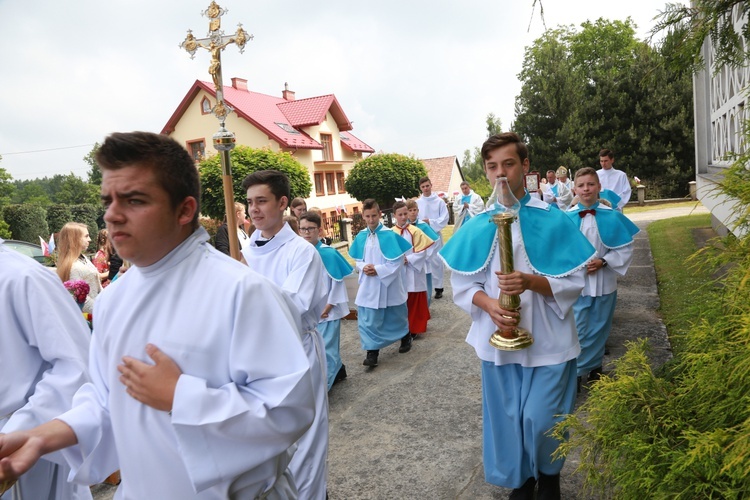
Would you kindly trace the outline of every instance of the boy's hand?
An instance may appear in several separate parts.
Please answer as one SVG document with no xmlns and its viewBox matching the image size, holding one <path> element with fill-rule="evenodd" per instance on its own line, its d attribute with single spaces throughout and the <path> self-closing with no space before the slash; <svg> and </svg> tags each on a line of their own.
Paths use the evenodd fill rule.
<svg viewBox="0 0 750 500">
<path fill-rule="evenodd" d="M 508 295 L 519 295 L 530 288 L 530 282 L 526 274 L 518 271 L 508 274 L 504 274 L 498 271 L 496 274 L 498 278 L 498 285 L 502 292 Z"/>
<path fill-rule="evenodd" d="M 363 267 L 363 271 L 365 275 L 370 276 L 376 276 L 377 272 L 374 265 L 372 264 L 368 264 Z"/>
<path fill-rule="evenodd" d="M 123 357 L 123 364 L 119 365 L 117 369 L 121 373 L 120 380 L 126 388 L 127 393 L 135 399 L 158 410 L 165 411 L 171 411 L 173 406 L 174 393 L 179 378 L 182 373 L 178 365 L 169 357 L 152 344 L 147 344 L 146 352 L 155 363 L 151 365 L 128 356 Z"/>
</svg>

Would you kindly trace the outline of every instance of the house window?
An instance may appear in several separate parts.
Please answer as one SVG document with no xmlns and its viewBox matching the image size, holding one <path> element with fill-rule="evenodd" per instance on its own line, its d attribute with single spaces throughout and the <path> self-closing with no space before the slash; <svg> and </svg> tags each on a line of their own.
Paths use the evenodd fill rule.
<svg viewBox="0 0 750 500">
<path fill-rule="evenodd" d="M 336 172 L 336 178 L 338 190 L 338 193 L 344 193 L 346 192 L 345 187 L 345 183 L 344 172 Z"/>
<path fill-rule="evenodd" d="M 323 148 L 323 161 L 333 161 L 334 159 L 333 152 L 332 135 L 328 134 L 321 134 L 320 135 Z"/>
<path fill-rule="evenodd" d="M 329 195 L 332 195 L 336 193 L 335 181 L 335 177 L 333 172 L 326 172 L 325 175 L 327 191 Z"/>
<path fill-rule="evenodd" d="M 202 138 L 201 140 L 188 141 L 188 150 L 193 160 L 197 162 L 202 161 L 205 157 L 205 142 Z"/>
<path fill-rule="evenodd" d="M 353 213 L 355 214 L 359 213 L 359 209 L 356 205 L 354 208 L 353 206 Z"/>
<path fill-rule="evenodd" d="M 321 173 L 315 173 L 314 175 L 314 179 L 316 194 L 316 196 L 324 196 L 325 194 L 323 180 L 323 174 Z"/>
<path fill-rule="evenodd" d="M 206 97 L 205 96 L 201 102 L 201 110 L 202 114 L 207 114 L 211 113 L 211 109 L 212 107 L 210 102 L 208 98 Z"/>
</svg>

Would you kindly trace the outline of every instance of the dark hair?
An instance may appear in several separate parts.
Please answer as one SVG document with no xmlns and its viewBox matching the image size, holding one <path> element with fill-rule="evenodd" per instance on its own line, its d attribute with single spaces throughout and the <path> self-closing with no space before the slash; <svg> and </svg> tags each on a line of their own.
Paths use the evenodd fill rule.
<svg viewBox="0 0 750 500">
<path fill-rule="evenodd" d="M 249 174 L 242 182 L 242 188 L 245 192 L 251 187 L 257 185 L 267 185 L 274 196 L 278 199 L 282 197 L 286 197 L 288 202 L 291 200 L 289 180 L 285 173 L 277 170 L 261 170 Z"/>
<path fill-rule="evenodd" d="M 95 154 L 95 158 L 101 170 L 117 170 L 127 167 L 136 166 L 151 169 L 161 188 L 167 192 L 173 209 L 188 197 L 193 197 L 196 201 L 196 210 L 192 223 L 194 229 L 198 227 L 198 219 L 200 211 L 200 178 L 193 159 L 184 147 L 168 136 L 149 132 L 140 132 L 118 133 L 110 134 Z"/>
<path fill-rule="evenodd" d="M 291 208 L 295 208 L 298 206 L 303 205 L 307 208 L 307 205 L 303 197 L 296 197 L 291 201 L 290 206 Z"/>
<path fill-rule="evenodd" d="M 481 150 L 482 159 L 486 161 L 489 157 L 490 153 L 495 150 L 509 144 L 515 144 L 517 153 L 521 162 L 528 159 L 528 149 L 525 143 L 523 143 L 518 135 L 512 132 L 507 132 L 494 135 L 487 139 L 483 144 Z"/>
<path fill-rule="evenodd" d="M 598 178 L 598 175 L 595 169 L 591 167 L 584 167 L 576 171 L 575 175 L 574 180 L 576 180 L 580 177 L 586 175 L 592 175 Z"/>
<path fill-rule="evenodd" d="M 395 213 L 398 209 L 406 207 L 406 202 L 402 201 L 396 201 L 392 207 L 392 211 L 395 215 Z"/>
<path fill-rule="evenodd" d="M 614 153 L 612 150 L 608 149 L 604 148 L 606 149 L 601 149 L 599 153 L 599 157 L 608 157 L 611 159 L 615 158 L 614 157 Z"/>
<path fill-rule="evenodd" d="M 307 211 L 302 213 L 299 219 L 301 223 L 302 220 L 306 220 L 309 222 L 315 224 L 319 229 L 322 225 L 322 220 L 320 214 L 315 212 L 311 212 Z"/>
<path fill-rule="evenodd" d="M 379 205 L 376 200 L 372 199 L 365 199 L 362 205 L 363 212 L 366 210 L 375 209 L 379 211 Z"/>
<path fill-rule="evenodd" d="M 432 183 L 431 182 L 430 178 L 426 176 L 424 176 L 420 178 L 418 182 L 418 186 L 421 186 L 423 183 L 428 182 Z"/>
</svg>

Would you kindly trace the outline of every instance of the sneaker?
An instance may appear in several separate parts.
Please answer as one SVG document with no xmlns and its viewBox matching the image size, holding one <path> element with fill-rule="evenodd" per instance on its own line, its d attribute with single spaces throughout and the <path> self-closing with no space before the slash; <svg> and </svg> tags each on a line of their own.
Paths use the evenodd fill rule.
<svg viewBox="0 0 750 500">
<path fill-rule="evenodd" d="M 363 362 L 364 366 L 374 367 L 378 365 L 378 360 L 379 350 L 368 350 L 366 358 Z"/>
<path fill-rule="evenodd" d="M 436 288 L 435 290 L 436 292 L 434 297 L 435 299 L 439 299 L 443 297 L 443 289 L 441 288 Z"/>
<path fill-rule="evenodd" d="M 409 352 L 412 346 L 412 338 L 410 333 L 407 333 L 401 340 L 401 344 L 399 348 L 399 353 L 404 353 Z"/>
<path fill-rule="evenodd" d="M 345 365 L 342 364 L 342 365 L 336 376 L 335 376 L 333 384 L 335 384 L 347 378 L 347 375 Z"/>
</svg>

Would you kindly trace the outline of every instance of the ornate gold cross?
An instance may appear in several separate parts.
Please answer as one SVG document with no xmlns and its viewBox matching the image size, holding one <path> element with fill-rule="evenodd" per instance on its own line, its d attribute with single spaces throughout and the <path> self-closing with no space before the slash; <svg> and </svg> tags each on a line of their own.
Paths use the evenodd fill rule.
<svg viewBox="0 0 750 500">
<path fill-rule="evenodd" d="M 194 58 L 196 51 L 200 48 L 208 50 L 211 54 L 211 62 L 208 71 L 212 78 L 215 88 L 217 101 L 211 112 L 218 118 L 223 126 L 226 117 L 232 110 L 225 105 L 223 94 L 223 84 L 221 62 L 221 51 L 227 46 L 234 43 L 242 53 L 247 42 L 253 39 L 253 35 L 249 35 L 243 28 L 240 22 L 236 31 L 233 35 L 225 35 L 221 29 L 221 17 L 229 11 L 222 8 L 213 0 L 207 10 L 200 13 L 209 18 L 209 30 L 207 38 L 197 39 L 190 29 L 184 41 L 180 43 L 179 47 L 184 49 Z"/>
</svg>

